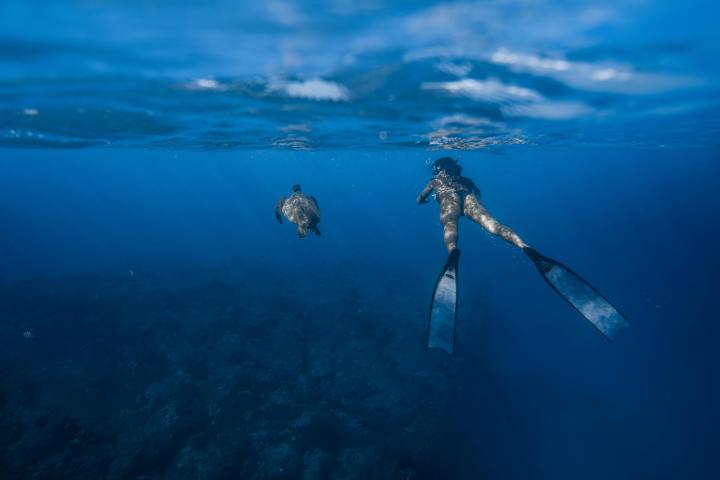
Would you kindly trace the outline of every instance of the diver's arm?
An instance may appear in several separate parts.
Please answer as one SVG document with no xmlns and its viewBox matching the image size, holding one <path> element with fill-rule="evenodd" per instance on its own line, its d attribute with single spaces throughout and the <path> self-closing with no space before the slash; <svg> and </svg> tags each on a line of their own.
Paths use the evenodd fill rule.
<svg viewBox="0 0 720 480">
<path fill-rule="evenodd" d="M 416 200 L 418 204 L 426 203 L 427 202 L 427 198 L 430 194 L 434 188 L 434 179 L 433 179 L 428 182 L 428 183 L 417 198 Z"/>
<path fill-rule="evenodd" d="M 471 180 L 470 179 L 471 189 L 472 192 L 479 200 L 480 196 L 480 190 L 475 183 Z"/>
<path fill-rule="evenodd" d="M 460 177 L 460 183 L 464 186 L 469 190 L 471 194 L 475 195 L 479 200 L 480 197 L 480 190 L 474 182 L 470 178 L 464 177 Z"/>
<path fill-rule="evenodd" d="M 277 221 L 282 224 L 282 207 L 285 201 L 285 197 L 280 197 L 276 203 L 275 208 L 275 216 Z"/>
</svg>

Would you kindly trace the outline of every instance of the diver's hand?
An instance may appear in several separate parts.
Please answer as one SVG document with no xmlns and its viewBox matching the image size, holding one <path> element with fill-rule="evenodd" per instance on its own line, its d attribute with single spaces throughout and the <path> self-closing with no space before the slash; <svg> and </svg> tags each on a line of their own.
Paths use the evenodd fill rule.
<svg viewBox="0 0 720 480">
<path fill-rule="evenodd" d="M 427 197 L 423 198 L 422 196 L 418 196 L 416 200 L 417 203 L 420 204 L 428 203 L 428 201 Z"/>
</svg>

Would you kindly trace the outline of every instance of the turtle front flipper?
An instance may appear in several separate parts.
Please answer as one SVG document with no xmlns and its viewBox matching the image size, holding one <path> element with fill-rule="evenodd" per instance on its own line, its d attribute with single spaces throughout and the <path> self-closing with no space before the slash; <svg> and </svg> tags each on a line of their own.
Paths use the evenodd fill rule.
<svg viewBox="0 0 720 480">
<path fill-rule="evenodd" d="M 275 208 L 275 216 L 278 223 L 282 224 L 282 208 L 284 204 L 285 200 L 285 197 L 280 197 L 276 203 Z"/>
</svg>

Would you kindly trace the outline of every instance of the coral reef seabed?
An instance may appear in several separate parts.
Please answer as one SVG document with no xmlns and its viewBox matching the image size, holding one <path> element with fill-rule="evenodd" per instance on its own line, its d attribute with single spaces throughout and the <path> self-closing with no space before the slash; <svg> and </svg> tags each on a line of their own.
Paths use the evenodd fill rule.
<svg viewBox="0 0 720 480">
<path fill-rule="evenodd" d="M 453 403 L 460 395 L 458 383 L 460 355 L 452 357 L 424 348 L 427 292 L 416 279 L 386 276 L 378 283 L 356 280 L 343 269 L 312 272 L 269 272 L 199 269 L 106 273 L 1 286 L 0 291 L 0 377 L 0 478 L 283 479 L 403 479 L 467 477 L 468 459 L 453 458 L 453 442 L 463 442 L 461 430 L 451 414 Z"/>
</svg>

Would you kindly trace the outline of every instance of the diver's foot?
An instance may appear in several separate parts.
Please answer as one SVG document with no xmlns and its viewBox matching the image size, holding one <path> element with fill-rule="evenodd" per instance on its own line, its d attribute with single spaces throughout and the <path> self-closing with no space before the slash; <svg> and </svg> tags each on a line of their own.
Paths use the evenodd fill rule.
<svg viewBox="0 0 720 480">
<path fill-rule="evenodd" d="M 522 250 L 529 248 L 529 245 L 524 242 L 519 236 L 515 235 L 513 235 L 510 239 L 510 243 L 511 243 Z"/>
</svg>

